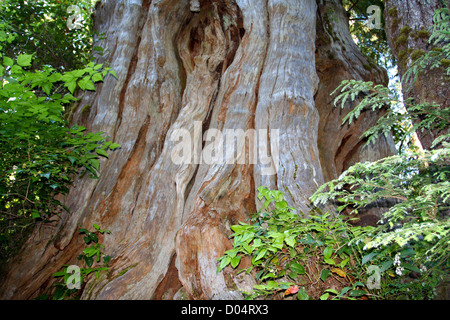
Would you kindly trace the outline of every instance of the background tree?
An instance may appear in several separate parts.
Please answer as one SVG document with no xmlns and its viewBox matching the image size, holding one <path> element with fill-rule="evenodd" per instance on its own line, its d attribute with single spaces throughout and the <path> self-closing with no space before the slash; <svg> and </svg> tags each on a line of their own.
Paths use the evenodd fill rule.
<svg viewBox="0 0 450 320">
<path fill-rule="evenodd" d="M 429 41 L 432 30 L 434 13 L 438 9 L 448 7 L 448 1 L 435 0 L 425 1 L 412 0 L 406 1 L 389 0 L 385 2 L 385 13 L 387 40 L 398 62 L 399 74 L 402 78 L 402 89 L 405 100 L 411 97 L 413 104 L 420 104 L 425 102 L 438 104 L 442 110 L 448 108 L 448 74 L 446 70 L 448 66 L 444 55 L 440 54 L 442 47 L 448 40 L 436 42 Z M 424 148 L 429 150 L 435 138 L 448 132 L 448 126 L 437 128 L 431 125 L 416 132 Z M 415 72 L 415 76 L 407 76 L 407 70 L 415 71 L 421 63 L 427 68 L 421 68 L 421 73 Z M 426 115 L 422 115 L 419 121 L 426 119 Z M 408 103 L 405 107 L 408 109 Z"/>
</svg>

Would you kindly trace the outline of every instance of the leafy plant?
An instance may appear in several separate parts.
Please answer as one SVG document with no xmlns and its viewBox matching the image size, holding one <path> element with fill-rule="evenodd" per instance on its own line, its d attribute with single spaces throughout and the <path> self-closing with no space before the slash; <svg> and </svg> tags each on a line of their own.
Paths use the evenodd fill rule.
<svg viewBox="0 0 450 320">
<path fill-rule="evenodd" d="M 50 294 L 43 294 L 38 297 L 39 300 L 46 300 L 51 299 L 56 300 L 77 299 L 83 284 L 87 276 L 92 273 L 95 272 L 97 279 L 99 276 L 101 271 L 105 271 L 109 270 L 108 264 L 111 258 L 111 257 L 103 253 L 104 245 L 99 242 L 98 235 L 106 233 L 109 234 L 110 230 L 102 230 L 97 224 L 93 224 L 95 231 L 90 231 L 84 228 L 79 228 L 79 234 L 84 234 L 83 240 L 85 244 L 90 246 L 86 247 L 78 257 L 78 260 L 83 260 L 86 267 L 79 268 L 80 272 L 80 279 L 79 288 L 70 288 L 68 285 L 72 273 L 70 268 L 74 266 L 65 265 L 63 270 L 53 274 L 53 277 L 60 278 L 62 277 L 62 281 L 54 284 L 55 290 Z M 98 265 L 97 267 L 93 267 L 94 263 Z"/>
<path fill-rule="evenodd" d="M 233 249 L 229 250 L 219 259 L 218 273 L 229 265 L 233 268 L 237 268 L 243 255 L 251 257 L 251 266 L 243 271 L 254 274 L 256 279 L 259 283 L 255 286 L 253 292 L 246 293 L 248 298 L 265 297 L 271 297 L 278 293 L 287 296 L 295 292 L 297 299 L 318 298 L 327 290 L 327 285 L 333 284 L 337 286 L 348 287 L 339 297 L 357 297 L 370 294 L 368 290 L 364 291 L 352 286 L 355 278 L 365 277 L 365 270 L 356 264 L 362 252 L 360 244 L 350 245 L 350 241 L 363 233 L 365 229 L 360 227 L 355 227 L 344 221 L 339 217 L 333 217 L 328 213 L 321 215 L 315 214 L 305 218 L 301 218 L 292 207 L 289 207 L 281 191 L 260 187 L 258 196 L 260 200 L 264 200 L 263 209 L 252 218 L 253 224 L 240 223 L 232 226 Z"/>
<path fill-rule="evenodd" d="M 35 58 L 31 67 L 37 70 L 46 65 L 54 68 L 61 72 L 82 68 L 91 61 L 91 51 L 95 48 L 93 25 L 93 9 L 96 1 L 86 0 L 60 0 L 56 1 L 40 0 L 27 1 L 21 0 L 1 0 L 0 5 L 0 37 L 14 35 L 14 40 L 7 46 L 0 47 L 0 52 L 4 55 L 14 58 L 21 54 L 34 54 Z M 74 17 L 78 18 L 79 26 L 69 28 L 71 21 Z M 76 6 L 77 12 L 70 11 L 71 6 Z"/>
<path fill-rule="evenodd" d="M 77 87 L 83 90 L 95 90 L 94 83 L 101 81 L 110 73 L 116 75 L 113 71 L 102 65 L 91 62 L 83 69 L 59 73 L 54 68 L 45 66 L 40 70 L 29 71 L 33 60 L 32 54 L 21 54 L 15 59 L 0 55 L 0 235 L 1 253 L 4 257 L 20 244 L 19 239 L 24 238 L 27 230 L 38 220 L 45 220 L 67 208 L 59 201 L 57 196 L 68 192 L 75 176 L 87 174 L 95 179 L 100 168 L 100 157 L 108 157 L 108 150 L 118 149 L 119 145 L 110 141 L 100 133 L 85 133 L 85 128 L 81 126 L 70 127 L 64 117 L 64 109 L 78 100 L 72 95 Z M 0 37 L 0 43 L 10 43 L 15 37 Z"/>
<path fill-rule="evenodd" d="M 258 282 L 251 292 L 244 292 L 247 299 L 263 298 L 270 299 L 276 297 L 304 300 L 309 299 L 350 299 L 393 299 L 404 298 L 415 299 L 432 298 L 435 293 L 434 288 L 443 275 L 441 265 L 443 260 L 423 259 L 423 252 L 428 249 L 421 240 L 413 239 L 402 245 L 394 242 L 384 246 L 372 246 L 373 240 L 382 235 L 379 229 L 371 226 L 361 227 L 350 224 L 351 220 L 343 216 L 332 216 L 328 213 L 324 214 L 313 213 L 310 217 L 302 218 L 287 203 L 280 191 L 260 187 L 258 197 L 264 201 L 264 207 L 252 219 L 252 225 L 242 222 L 232 226 L 233 249 L 226 251 L 218 261 L 218 273 L 228 266 L 237 270 L 243 257 L 251 257 L 251 266 L 237 271 L 253 275 Z M 407 291 L 398 291 L 402 287 Z"/>
</svg>

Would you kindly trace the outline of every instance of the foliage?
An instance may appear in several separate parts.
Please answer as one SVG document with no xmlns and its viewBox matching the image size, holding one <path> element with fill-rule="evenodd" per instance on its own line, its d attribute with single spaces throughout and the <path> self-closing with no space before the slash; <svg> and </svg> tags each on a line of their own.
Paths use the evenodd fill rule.
<svg viewBox="0 0 450 320">
<path fill-rule="evenodd" d="M 56 196 L 68 193 L 75 176 L 87 173 L 95 178 L 100 167 L 99 157 L 108 157 L 107 150 L 117 149 L 119 145 L 106 140 L 102 133 L 85 133 L 85 128 L 80 126 L 69 127 L 63 116 L 64 108 L 78 100 L 72 95 L 77 87 L 83 90 L 95 90 L 94 83 L 101 81 L 110 73 L 115 74 L 109 69 L 100 64 L 89 63 L 85 68 L 60 73 L 50 66 L 43 66 L 41 70 L 29 71 L 34 57 L 28 54 L 19 54 L 15 60 L 7 56 L 0 56 L 0 212 L 0 239 L 2 256 L 7 253 L 17 241 L 23 231 L 37 220 L 46 220 L 54 214 L 66 209 Z M 0 43 L 10 43 L 14 41 L 14 35 L 7 38 L 0 38 Z"/>
<path fill-rule="evenodd" d="M 385 66 L 387 68 L 395 64 L 395 59 L 388 44 L 385 30 L 384 9 L 384 2 L 380 0 L 344 0 L 343 3 L 348 13 L 350 23 L 349 25 L 351 33 L 356 40 L 356 42 L 361 51 L 368 57 L 375 62 Z M 368 9 L 369 7 L 374 5 L 380 8 L 380 28 L 369 26 L 367 23 L 372 14 Z"/>
<path fill-rule="evenodd" d="M 390 157 L 374 162 L 359 163 L 351 167 L 338 178 L 320 187 L 312 198 L 315 205 L 333 202 L 338 205 L 338 210 L 353 213 L 374 203 L 386 200 L 391 200 L 391 206 L 384 214 L 380 224 L 367 238 L 364 250 L 376 249 L 375 256 L 384 257 L 387 251 L 390 255 L 408 250 L 408 265 L 414 266 L 409 269 L 416 273 L 422 266 L 433 281 L 422 282 L 430 286 L 442 276 L 448 274 L 449 262 L 450 224 L 449 215 L 450 185 L 449 181 L 450 171 L 450 135 L 444 131 L 448 129 L 450 118 L 450 109 L 427 101 L 416 105 L 410 98 L 403 102 L 407 107 L 407 113 L 396 112 L 392 105 L 401 103 L 388 88 L 368 82 L 350 80 L 342 82 L 334 93 L 339 92 L 334 103 L 343 105 L 349 99 L 353 100 L 357 98 L 362 101 L 343 120 L 350 123 L 367 109 L 386 111 L 375 126 L 370 129 L 363 135 L 368 138 L 368 143 L 373 143 L 380 134 L 389 134 L 396 124 L 403 122 L 409 123 L 409 129 L 405 130 L 401 139 L 405 140 L 414 132 L 420 130 L 439 132 L 440 136 L 432 144 L 432 150 L 411 150 L 407 153 Z M 416 61 L 405 76 L 416 79 L 418 74 L 435 67 L 443 67 L 442 60 L 448 58 L 449 29 L 448 9 L 436 10 L 430 42 L 445 44 L 440 51 L 431 51 Z"/>
<path fill-rule="evenodd" d="M 338 217 L 331 217 L 329 213 L 321 215 L 317 214 L 302 219 L 285 200 L 282 192 L 260 187 L 258 198 L 264 201 L 264 208 L 253 217 L 253 224 L 242 223 L 232 226 L 233 248 L 225 253 L 219 260 L 218 272 L 230 264 L 232 268 L 237 268 L 243 256 L 251 256 L 251 266 L 243 271 L 254 274 L 259 284 L 254 286 L 254 292 L 247 293 L 247 298 L 252 299 L 262 296 L 267 298 L 279 293 L 285 297 L 296 293 L 295 298 L 303 300 L 316 297 L 324 299 L 333 297 L 353 299 L 371 294 L 362 282 L 354 280 L 364 277 L 365 271 L 356 264 L 361 254 L 361 249 L 359 245 L 349 246 L 349 242 L 365 230 L 360 227 L 354 227 Z M 338 284 L 341 288 L 339 292 L 331 287 L 331 283 Z M 322 288 L 318 292 L 314 292 L 314 288 Z"/>
<path fill-rule="evenodd" d="M 432 298 L 435 293 L 435 287 L 442 274 L 437 268 L 441 262 L 432 258 L 423 261 L 423 242 L 411 240 L 407 245 L 394 243 L 381 248 L 372 244 L 379 229 L 370 226 L 364 227 L 351 225 L 351 219 L 344 220 L 344 216 L 332 216 L 328 213 L 320 214 L 315 212 L 307 218 L 302 218 L 285 201 L 282 192 L 261 187 L 257 198 L 264 201 L 264 206 L 254 217 L 251 225 L 243 222 L 232 226 L 233 249 L 226 251 L 218 261 L 218 272 L 229 266 L 236 270 L 244 257 L 251 258 L 251 266 L 237 272 L 245 272 L 254 276 L 258 283 L 252 292 L 244 292 L 247 299 L 264 298 L 285 298 L 302 300 L 315 299 L 417 299 Z"/>
<path fill-rule="evenodd" d="M 90 246 L 86 247 L 78 257 L 78 261 L 82 259 L 87 267 L 80 268 L 79 288 L 71 288 L 67 285 L 70 281 L 70 278 L 74 275 L 70 271 L 70 266 L 66 264 L 63 270 L 53 274 L 53 277 L 60 278 L 62 277 L 62 281 L 54 284 L 55 289 L 53 293 L 40 295 L 37 299 L 40 300 L 49 300 L 47 299 L 57 300 L 78 299 L 81 291 L 81 287 L 84 283 L 87 276 L 92 273 L 95 272 L 96 277 L 99 278 L 100 272 L 109 270 L 108 264 L 111 258 L 111 257 L 103 253 L 104 245 L 99 242 L 98 235 L 106 233 L 109 234 L 110 230 L 102 230 L 97 224 L 93 224 L 95 231 L 90 231 L 84 228 L 79 228 L 79 234 L 84 234 L 83 240 L 85 244 Z M 98 266 L 93 267 L 94 261 Z"/>
<path fill-rule="evenodd" d="M 397 140 L 401 142 L 410 139 L 414 132 L 419 130 L 438 131 L 444 130 L 449 125 L 450 111 L 448 108 L 443 109 L 438 104 L 426 102 L 418 104 L 413 104 L 413 98 L 402 100 L 396 93 L 382 85 L 374 85 L 373 82 L 366 82 L 358 80 L 344 80 L 332 94 L 339 93 L 334 100 L 336 104 L 340 104 L 343 108 L 346 101 L 359 99 L 360 101 L 354 109 L 346 115 L 343 121 L 351 124 L 364 110 L 380 111 L 381 116 L 376 125 L 368 129 L 363 135 L 367 139 L 368 143 L 374 143 L 380 134 L 388 135 L 399 127 L 404 128 L 396 133 Z M 432 145 L 435 146 L 448 138 L 444 135 Z M 401 105 L 407 106 L 407 112 L 402 111 Z"/>
<path fill-rule="evenodd" d="M 35 58 L 32 65 L 32 69 L 39 69 L 48 64 L 59 71 L 65 71 L 82 68 L 89 62 L 93 45 L 93 23 L 92 15 L 95 1 L 87 0 L 60 0 L 56 1 L 42 0 L 27 1 L 23 0 L 1 0 L 0 5 L 0 37 L 8 37 L 12 34 L 16 35 L 14 39 L 8 46 L 0 47 L 1 54 L 14 58 L 21 54 L 33 54 Z M 68 9 L 75 4 L 79 8 L 79 13 Z M 69 22 L 79 23 L 79 28 L 75 23 L 72 27 Z M 78 17 L 78 21 L 68 21 L 73 19 Z"/>
</svg>

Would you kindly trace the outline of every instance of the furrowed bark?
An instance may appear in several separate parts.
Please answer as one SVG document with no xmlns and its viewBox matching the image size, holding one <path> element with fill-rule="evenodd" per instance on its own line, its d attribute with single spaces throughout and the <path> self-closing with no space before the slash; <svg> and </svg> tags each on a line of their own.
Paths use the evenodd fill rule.
<svg viewBox="0 0 450 320">
<path fill-rule="evenodd" d="M 85 93 L 73 115 L 73 122 L 81 124 L 93 131 L 103 131 L 123 147 L 111 153 L 110 159 L 102 160 L 100 179 L 79 178 L 65 200 L 71 212 L 56 219 L 54 224 L 39 225 L 21 253 L 11 262 L 0 289 L 0 296 L 5 299 L 30 299 L 52 286 L 52 274 L 67 264 L 77 264 L 77 257 L 84 247 L 78 228 L 89 228 L 95 223 L 112 232 L 100 239 L 111 258 L 110 269 L 101 273 L 99 279 L 90 275 L 82 291 L 82 299 L 178 299 L 184 297 L 199 299 L 242 299 L 241 290 L 250 291 L 254 283 L 252 278 L 244 273 L 237 275 L 231 267 L 217 274 L 217 259 L 231 247 L 230 226 L 246 219 L 262 207 L 257 198 L 257 188 L 262 185 L 283 191 L 290 205 L 306 216 L 310 210 L 308 197 L 325 181 L 335 177 L 354 161 L 381 157 L 389 152 L 389 140 L 363 150 L 360 135 L 378 116 L 367 113 L 356 125 L 340 127 L 345 112 L 333 107 L 330 93 L 343 79 L 356 77 L 384 82 L 385 74 L 376 66 L 373 72 L 364 71 L 362 65 L 367 62 L 352 43 L 341 4 L 337 1 L 289 0 L 237 0 L 213 1 L 145 0 L 107 1 L 99 3 L 96 13 L 96 29 L 106 34 L 100 44 L 109 53 L 96 61 L 110 63 L 119 78 L 107 77 L 96 92 Z M 332 6 L 340 17 L 333 27 L 341 40 L 334 40 L 323 15 Z"/>
</svg>

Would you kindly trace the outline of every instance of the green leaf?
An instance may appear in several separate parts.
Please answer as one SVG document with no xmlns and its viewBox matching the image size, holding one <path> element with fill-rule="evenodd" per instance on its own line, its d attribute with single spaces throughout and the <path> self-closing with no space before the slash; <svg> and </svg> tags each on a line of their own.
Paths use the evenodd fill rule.
<svg viewBox="0 0 450 320">
<path fill-rule="evenodd" d="M 97 254 L 98 253 L 98 249 L 94 247 L 88 247 L 83 250 L 83 252 L 86 256 L 91 257 Z"/>
<path fill-rule="evenodd" d="M 24 54 L 20 54 L 17 59 L 18 66 L 19 65 L 23 67 L 29 66 L 31 65 L 32 55 Z"/>
<path fill-rule="evenodd" d="M 39 219 L 41 217 L 39 211 L 35 210 L 33 210 L 32 213 L 32 218 L 35 219 Z"/>
<path fill-rule="evenodd" d="M 107 152 L 103 149 L 97 149 L 95 150 L 97 154 L 105 157 L 108 158 L 108 156 Z"/>
<path fill-rule="evenodd" d="M 267 252 L 267 249 L 264 249 L 260 250 L 254 261 L 255 261 L 255 262 L 264 257 Z"/>
<path fill-rule="evenodd" d="M 83 258 L 85 262 L 88 267 L 91 267 L 94 261 L 93 257 L 85 256 L 83 256 Z"/>
<path fill-rule="evenodd" d="M 109 149 L 112 150 L 116 149 L 121 147 L 121 145 L 116 143 L 113 143 L 109 145 Z"/>
<path fill-rule="evenodd" d="M 103 78 L 101 74 L 99 73 L 97 73 L 92 76 L 92 81 L 94 82 L 98 82 L 103 81 Z"/>
<path fill-rule="evenodd" d="M 300 300 L 309 300 L 309 297 L 305 289 L 303 288 L 299 289 L 299 290 L 297 294 L 297 299 Z"/>
<path fill-rule="evenodd" d="M 66 83 L 65 85 L 72 94 L 73 94 L 75 90 L 77 85 L 75 80 L 73 80 L 71 81 Z"/>
<path fill-rule="evenodd" d="M 349 295 L 349 296 L 354 297 L 358 297 L 363 296 L 367 294 L 368 293 L 362 290 L 352 290 Z"/>
<path fill-rule="evenodd" d="M 88 161 L 90 165 L 92 165 L 96 171 L 99 171 L 99 167 L 100 165 L 99 160 L 95 159 L 89 159 L 89 161 Z"/>
<path fill-rule="evenodd" d="M 103 262 L 106 264 L 110 262 L 111 258 L 111 256 L 107 255 L 103 257 Z"/>
<path fill-rule="evenodd" d="M 219 272 L 223 269 L 231 262 L 231 258 L 229 256 L 225 256 L 220 259 L 220 262 L 217 272 Z"/>
<path fill-rule="evenodd" d="M 86 90 L 95 91 L 95 86 L 91 80 L 89 76 L 84 76 L 82 80 L 78 81 L 78 84 L 82 90 Z"/>
<path fill-rule="evenodd" d="M 235 257 L 231 259 L 231 265 L 234 269 L 235 268 L 239 265 L 241 258 L 241 256 L 235 256 Z"/>
<path fill-rule="evenodd" d="M 80 228 L 79 231 L 80 234 L 84 234 L 82 233 L 87 234 L 90 232 L 88 230 L 84 228 Z"/>
<path fill-rule="evenodd" d="M 362 266 L 363 265 L 368 262 L 372 260 L 377 254 L 378 253 L 375 252 L 368 254 L 363 257 L 361 261 Z"/>
<path fill-rule="evenodd" d="M 53 277 L 57 277 L 64 276 L 68 273 L 64 270 L 65 271 L 60 271 L 53 274 L 52 275 Z"/>
<path fill-rule="evenodd" d="M 294 235 L 292 235 L 286 238 L 285 239 L 286 244 L 290 246 L 290 247 L 294 247 L 296 243 L 296 236 Z"/>
<path fill-rule="evenodd" d="M 333 253 L 333 251 L 332 247 L 326 247 L 323 252 L 324 258 L 329 259 Z"/>
<path fill-rule="evenodd" d="M 320 296 L 320 300 L 327 300 L 329 296 L 329 293 L 326 293 Z"/>
<path fill-rule="evenodd" d="M 117 80 L 117 76 L 115 71 L 113 70 L 109 70 L 109 74 L 113 75 Z"/>
<path fill-rule="evenodd" d="M 13 59 L 10 58 L 5 56 L 4 58 L 3 56 L 3 65 L 6 66 L 13 66 L 14 64 L 14 63 Z"/>
<path fill-rule="evenodd" d="M 328 277 L 330 274 L 330 270 L 326 269 L 323 269 L 321 272 L 320 279 L 325 282 L 325 281 Z"/>
<path fill-rule="evenodd" d="M 294 262 L 293 261 L 290 265 L 290 269 L 294 272 L 298 274 L 304 274 L 305 272 L 305 270 L 303 266 L 298 263 Z"/>
</svg>

